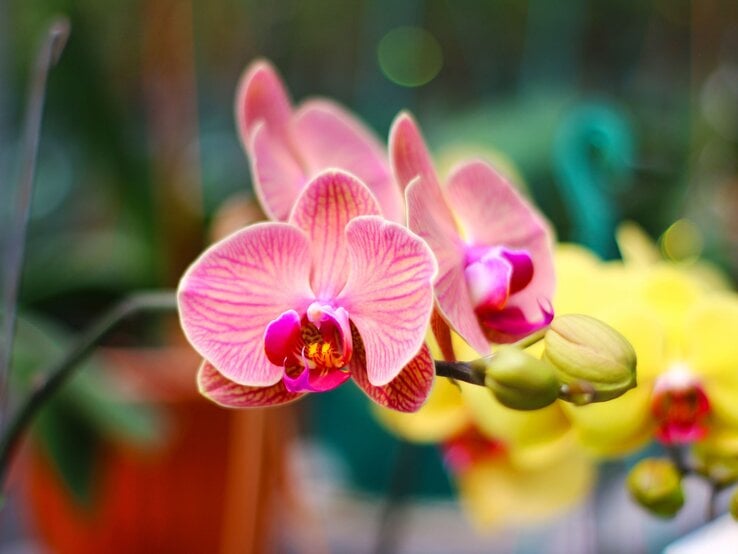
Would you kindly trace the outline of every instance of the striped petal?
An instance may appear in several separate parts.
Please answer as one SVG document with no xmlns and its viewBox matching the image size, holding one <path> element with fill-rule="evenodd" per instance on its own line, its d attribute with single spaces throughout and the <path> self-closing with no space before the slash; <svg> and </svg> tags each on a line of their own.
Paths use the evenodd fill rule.
<svg viewBox="0 0 738 554">
<path fill-rule="evenodd" d="M 465 164 L 451 174 L 446 191 L 450 206 L 459 215 L 466 239 L 471 245 L 499 246 L 526 251 L 533 261 L 533 278 L 523 290 L 510 296 L 507 306 L 519 308 L 529 322 L 543 322 L 541 307 L 550 304 L 555 288 L 555 278 L 550 229 L 544 219 L 505 179 L 486 163 L 477 161 Z"/>
<path fill-rule="evenodd" d="M 352 376 L 357 385 L 366 393 L 368 397 L 381 406 L 401 412 L 409 413 L 418 411 L 422 407 L 429 395 L 432 387 L 435 370 L 434 363 L 427 345 L 423 345 L 417 354 L 400 372 L 394 379 L 384 386 L 373 386 L 369 380 L 366 371 L 363 347 L 355 349 L 351 367 Z M 361 345 L 361 341 L 355 339 L 355 343 Z"/>
<path fill-rule="evenodd" d="M 357 119 L 340 106 L 328 100 L 317 99 L 305 102 L 296 112 L 293 121 L 295 138 L 300 147 L 302 159 L 312 174 L 333 167 L 348 171 L 365 183 L 376 197 L 382 209 L 382 214 L 388 219 L 402 223 L 405 215 L 401 191 L 392 178 L 384 147 L 374 134 Z"/>
<path fill-rule="evenodd" d="M 268 324 L 290 309 L 302 313 L 313 298 L 309 283 L 311 256 L 308 239 L 300 229 L 282 223 L 260 223 L 244 229 L 213 245 L 192 264 L 181 280 L 178 291 L 178 300 L 181 325 L 190 343 L 226 377 L 239 384 L 253 386 L 266 386 L 275 384 L 283 377 L 283 368 L 273 364 L 267 358 L 264 347 L 264 334 Z"/>
<path fill-rule="evenodd" d="M 235 109 L 236 120 L 241 140 L 245 148 L 249 148 L 252 135 L 258 124 L 264 124 L 274 135 L 286 135 L 292 111 L 288 94 L 284 85 L 272 65 L 264 60 L 259 60 L 249 65 L 240 80 L 237 91 Z"/>
<path fill-rule="evenodd" d="M 299 196 L 290 218 L 290 222 L 305 231 L 312 245 L 313 261 L 312 287 L 319 298 L 332 298 L 343 288 L 348 277 L 348 260 L 345 229 L 347 224 L 354 218 L 361 215 L 376 215 L 380 213 L 376 200 L 367 187 L 350 174 L 334 170 L 323 172 L 312 180 Z"/>
<path fill-rule="evenodd" d="M 304 394 L 288 392 L 282 380 L 268 387 L 256 387 L 240 385 L 223 376 L 210 362 L 204 361 L 197 374 L 197 382 L 200 393 L 214 402 L 224 407 L 235 408 L 245 408 L 270 406 L 284 404 L 300 398 Z"/>
<path fill-rule="evenodd" d="M 396 118 L 392 125 L 389 136 L 389 147 L 392 170 L 396 181 L 404 191 L 417 176 L 431 182 L 437 184 L 437 178 L 429 152 L 418 126 L 410 114 L 402 111 Z"/>
<path fill-rule="evenodd" d="M 437 269 L 432 253 L 424 242 L 405 228 L 375 216 L 360 216 L 351 221 L 346 228 L 350 270 L 347 284 L 337 300 L 337 304 L 345 308 L 360 334 L 366 353 L 366 370 L 369 382 L 375 386 L 387 385 L 418 352 L 423 342 L 433 305 L 432 281 Z"/>
<path fill-rule="evenodd" d="M 290 212 L 307 179 L 306 175 L 299 162 L 299 158 L 290 147 L 284 136 L 279 135 L 263 123 L 259 123 L 253 133 L 248 150 L 250 158 L 254 190 L 266 214 L 273 220 L 284 221 L 288 219 Z"/>
<path fill-rule="evenodd" d="M 465 248 L 456 228 L 453 217 L 436 181 L 425 178 L 418 178 L 407 187 L 406 196 L 408 211 L 408 227 L 428 243 L 437 260 L 439 271 L 434 286 L 438 307 L 442 316 L 456 332 L 478 352 L 483 355 L 489 353 L 489 344 L 479 324 L 467 284 L 465 273 Z"/>
</svg>

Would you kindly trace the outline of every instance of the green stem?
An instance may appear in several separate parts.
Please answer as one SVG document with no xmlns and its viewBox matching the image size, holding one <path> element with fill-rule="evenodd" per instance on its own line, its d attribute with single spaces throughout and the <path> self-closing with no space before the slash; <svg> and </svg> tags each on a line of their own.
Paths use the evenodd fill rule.
<svg viewBox="0 0 738 554">
<path fill-rule="evenodd" d="M 527 348 L 538 342 L 544 338 L 549 328 L 548 325 L 544 327 L 512 344 L 511 346 L 515 347 L 522 350 Z"/>
<path fill-rule="evenodd" d="M 104 338 L 123 321 L 135 315 L 160 312 L 174 312 L 176 308 L 176 296 L 174 291 L 159 291 L 135 293 L 119 302 L 92 324 L 79 338 L 66 355 L 44 373 L 45 378 L 26 399 L 14 415 L 0 437 L 0 491 L 3 487 L 8 467 L 16 446 L 23 433 L 42 407 L 63 385 L 74 373 L 81 363 Z"/>
<path fill-rule="evenodd" d="M 476 368 L 474 362 L 452 362 L 437 360 L 435 361 L 436 375 L 480 386 L 485 386 L 485 376 L 483 371 L 478 369 L 479 363 Z M 510 345 L 522 350 L 538 342 L 545 336 L 548 326 L 547 326 Z M 494 353 L 482 359 L 493 357 Z"/>
<path fill-rule="evenodd" d="M 33 189 L 48 75 L 51 69 L 57 62 L 65 45 L 69 32 L 69 21 L 65 18 L 59 18 L 50 25 L 43 43 L 38 53 L 28 96 L 28 103 L 25 119 L 19 178 L 12 222 L 5 231 L 6 238 L 3 262 L 2 302 L 0 306 L 4 314 L 0 331 L 0 429 L 4 428 L 8 402 L 8 394 L 10 375 L 10 361 L 15 330 L 17 303 L 24 257 L 26 237 L 33 194 Z"/>
</svg>

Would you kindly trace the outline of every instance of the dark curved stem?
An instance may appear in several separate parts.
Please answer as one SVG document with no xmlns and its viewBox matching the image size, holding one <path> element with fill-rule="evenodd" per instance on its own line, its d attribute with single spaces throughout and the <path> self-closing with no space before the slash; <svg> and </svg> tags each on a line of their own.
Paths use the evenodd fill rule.
<svg viewBox="0 0 738 554">
<path fill-rule="evenodd" d="M 145 313 L 172 312 L 176 310 L 176 295 L 172 290 L 137 293 L 125 298 L 104 314 L 81 334 L 76 342 L 66 355 L 44 373 L 44 379 L 23 403 L 10 421 L 0 438 L 0 489 L 4 484 L 5 476 L 16 445 L 26 429 L 41 408 L 62 386 L 74 373 L 80 364 L 105 337 L 121 322 L 133 316 Z"/>
<path fill-rule="evenodd" d="M 485 386 L 485 376 L 482 372 L 474 368 L 471 364 L 464 362 L 450 362 L 435 360 L 436 376 L 445 377 L 464 382 L 480 386 Z"/>
<path fill-rule="evenodd" d="M 0 334 L 0 429 L 4 427 L 8 401 L 9 367 L 15 330 L 17 301 L 23 264 L 25 241 L 30 213 L 37 156 L 41 132 L 41 128 L 47 81 L 50 70 L 59 59 L 69 34 L 69 21 L 65 18 L 59 18 L 50 25 L 43 43 L 37 55 L 35 70 L 31 81 L 25 118 L 20 166 L 20 172 L 12 221 L 8 228 L 3 230 L 6 234 L 6 239 L 3 263 L 2 302 L 0 306 L 4 312 Z"/>
</svg>

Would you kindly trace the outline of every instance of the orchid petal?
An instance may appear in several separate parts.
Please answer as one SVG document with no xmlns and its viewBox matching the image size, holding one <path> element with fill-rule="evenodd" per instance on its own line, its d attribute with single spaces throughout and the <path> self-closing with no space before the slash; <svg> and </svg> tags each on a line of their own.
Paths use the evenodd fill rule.
<svg viewBox="0 0 738 554">
<path fill-rule="evenodd" d="M 237 91 L 235 109 L 236 120 L 241 140 L 245 148 L 249 148 L 252 135 L 258 125 L 262 123 L 274 134 L 281 136 L 286 134 L 291 114 L 290 100 L 285 86 L 271 64 L 263 59 L 249 65 L 240 80 Z"/>
<path fill-rule="evenodd" d="M 684 335 L 685 357 L 692 371 L 697 375 L 709 380 L 724 382 L 731 380 L 738 382 L 738 298 L 732 293 L 717 293 L 708 295 L 688 309 L 684 318 Z M 738 405 L 738 397 L 734 400 Z"/>
<path fill-rule="evenodd" d="M 592 461 L 572 447 L 554 456 L 548 456 L 545 465 L 533 468 L 522 467 L 508 456 L 502 455 L 475 464 L 455 476 L 462 505 L 470 517 L 475 528 L 482 532 L 488 531 L 492 528 L 505 529 L 515 525 L 530 525 L 561 513 L 583 499 L 591 489 L 595 476 Z"/>
<path fill-rule="evenodd" d="M 286 221 L 294 204 L 307 178 L 296 156 L 285 140 L 262 123 L 258 124 L 252 135 L 249 146 L 252 174 L 254 176 L 253 187 L 266 214 L 272 219 Z"/>
<path fill-rule="evenodd" d="M 271 363 L 267 358 L 264 347 L 264 333 L 269 324 L 291 308 L 301 313 L 310 302 L 312 293 L 309 287 L 310 249 L 307 237 L 298 229 L 283 223 L 260 223 L 244 229 L 213 245 L 192 264 L 181 280 L 178 291 L 179 310 L 182 327 L 190 343 L 226 377 L 240 384 L 252 386 L 266 386 L 274 384 L 281 379 L 284 369 Z"/>
<path fill-rule="evenodd" d="M 396 118 L 392 125 L 389 136 L 389 148 L 392 170 L 396 181 L 404 191 L 417 176 L 436 185 L 438 181 L 429 152 L 418 126 L 410 114 L 402 111 Z"/>
<path fill-rule="evenodd" d="M 374 134 L 357 119 L 339 105 L 327 100 L 316 99 L 304 102 L 296 112 L 294 118 L 294 134 L 304 161 L 313 173 L 334 166 L 357 176 L 375 195 L 382 209 L 382 214 L 388 219 L 399 222 L 404 219 L 403 201 L 400 189 L 394 181 L 390 173 L 384 147 Z"/>
<path fill-rule="evenodd" d="M 368 397 L 381 406 L 401 412 L 410 413 L 418 411 L 429 396 L 432 387 L 435 370 L 434 363 L 427 345 L 422 345 L 421 349 L 411 361 L 405 365 L 396 377 L 387 384 L 382 386 L 376 386 L 371 383 L 366 370 L 363 346 L 356 348 L 351 366 L 351 371 L 355 382 L 365 393 Z M 360 339 L 353 341 L 361 345 Z"/>
<path fill-rule="evenodd" d="M 483 355 L 489 353 L 489 344 L 479 324 L 470 295 L 464 271 L 465 259 L 465 248 L 457 231 L 452 215 L 447 206 L 439 186 L 434 180 L 417 178 L 407 187 L 406 196 L 408 211 L 408 227 L 428 243 L 438 262 L 439 272 L 434 285 L 439 310 L 443 318 L 447 320 L 451 327 L 479 353 Z"/>
<path fill-rule="evenodd" d="M 214 402 L 224 407 L 237 408 L 260 407 L 278 405 L 294 401 L 304 395 L 298 393 L 289 392 L 282 381 L 270 386 L 262 387 L 256 387 L 241 385 L 230 380 L 219 372 L 214 366 L 205 360 L 198 371 L 197 382 L 200 393 Z"/>
<path fill-rule="evenodd" d="M 311 242 L 313 255 L 313 272 L 311 280 L 313 289 L 319 298 L 329 299 L 334 297 L 345 285 L 348 275 L 348 260 L 345 230 L 347 224 L 354 218 L 361 215 L 380 215 L 379 207 L 374 197 L 367 187 L 350 174 L 335 170 L 330 170 L 320 174 L 309 183 L 298 197 L 290 218 L 290 222 L 305 231 Z"/>
<path fill-rule="evenodd" d="M 540 302 L 551 301 L 555 286 L 555 278 L 550 231 L 547 223 L 527 201 L 500 175 L 486 163 L 477 161 L 468 163 L 455 170 L 450 177 L 446 191 L 451 206 L 456 213 L 463 214 L 461 222 L 468 242 L 473 245 L 493 245 L 526 251 L 533 261 L 534 271 L 531 282 L 521 291 L 511 296 L 511 302 L 522 310 L 528 320 L 540 320 Z"/>
<path fill-rule="evenodd" d="M 423 341 L 433 306 L 432 280 L 437 270 L 433 254 L 423 241 L 404 227 L 375 216 L 361 216 L 352 220 L 346 228 L 350 272 L 346 286 L 337 300 L 337 304 L 345 308 L 360 333 L 366 353 L 366 368 L 369 382 L 375 386 L 387 385 L 419 351 Z"/>
<path fill-rule="evenodd" d="M 413 442 L 428 443 L 436 443 L 445 440 L 462 431 L 468 424 L 468 414 L 462 400 L 460 391 L 458 386 L 447 378 L 434 379 L 430 394 L 427 400 L 420 410 L 414 413 L 406 413 L 380 408 L 375 408 L 374 413 L 382 423 L 400 437 Z"/>
</svg>

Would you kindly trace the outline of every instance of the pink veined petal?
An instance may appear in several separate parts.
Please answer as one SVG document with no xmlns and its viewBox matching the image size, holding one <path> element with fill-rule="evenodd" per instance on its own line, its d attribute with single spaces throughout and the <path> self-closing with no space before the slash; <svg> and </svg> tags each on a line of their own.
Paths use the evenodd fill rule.
<svg viewBox="0 0 738 554">
<path fill-rule="evenodd" d="M 430 393 L 435 373 L 435 365 L 428 348 L 424 343 L 419 352 L 405 365 L 397 376 L 387 384 L 382 386 L 376 386 L 371 383 L 366 372 L 364 354 L 360 339 L 353 342 L 360 344 L 356 355 L 352 360 L 351 371 L 354 381 L 371 400 L 384 407 L 403 412 L 415 412 L 421 408 Z"/>
<path fill-rule="evenodd" d="M 237 90 L 235 108 L 236 120 L 241 140 L 247 150 L 250 146 L 252 135 L 259 123 L 264 124 L 274 135 L 279 136 L 286 135 L 292 111 L 287 91 L 279 76 L 271 64 L 264 60 L 258 60 L 249 65 L 240 79 Z"/>
<path fill-rule="evenodd" d="M 437 185 L 438 181 L 429 152 L 417 124 L 409 113 L 401 112 L 396 118 L 392 125 L 389 136 L 389 147 L 392 170 L 396 181 L 403 190 L 418 176 Z"/>
<path fill-rule="evenodd" d="M 254 386 L 266 386 L 274 384 L 281 379 L 285 369 L 269 362 L 265 352 L 264 337 L 267 325 L 289 309 L 302 313 L 313 297 L 309 286 L 310 248 L 307 237 L 298 229 L 285 223 L 261 223 L 247 227 L 210 247 L 189 268 L 179 283 L 178 302 L 181 325 L 189 341 L 202 356 L 212 362 L 223 375 L 239 384 Z"/>
<path fill-rule="evenodd" d="M 285 140 L 271 131 L 265 124 L 259 123 L 252 134 L 249 150 L 254 190 L 266 214 L 272 219 L 286 221 L 297 198 L 302 190 L 307 178 L 297 158 Z"/>
<path fill-rule="evenodd" d="M 540 304 L 551 301 L 555 287 L 555 277 L 551 241 L 551 231 L 542 216 L 501 176 L 489 165 L 480 161 L 475 161 L 463 165 L 453 172 L 448 181 L 446 192 L 450 204 L 455 213 L 459 214 L 468 242 L 474 245 L 499 246 L 527 251 L 533 262 L 533 278 L 526 287 L 510 297 L 510 303 L 521 308 L 525 317 L 533 321 L 541 319 Z"/>
<path fill-rule="evenodd" d="M 479 353 L 485 355 L 489 353 L 489 344 L 480 326 L 474 311 L 475 307 L 470 296 L 464 271 L 465 265 L 465 247 L 458 233 L 451 213 L 442 195 L 441 189 L 434 180 L 417 178 L 406 188 L 406 198 L 408 209 L 408 227 L 428 243 L 438 262 L 439 271 L 434 288 L 440 314 L 457 333 Z"/>
<path fill-rule="evenodd" d="M 419 350 L 424 338 L 433 306 L 432 282 L 437 270 L 436 263 L 431 251 L 423 241 L 404 227 L 375 216 L 361 216 L 352 220 L 346 228 L 350 272 L 346 286 L 335 302 L 347 310 L 362 339 L 366 355 L 366 368 L 369 382 L 377 387 L 391 382 Z"/>
<path fill-rule="evenodd" d="M 376 200 L 367 187 L 350 174 L 336 170 L 328 170 L 315 177 L 303 190 L 296 202 L 289 221 L 306 232 L 312 245 L 313 261 L 312 286 L 319 300 L 331 300 L 345 285 L 348 274 L 348 261 L 345 228 L 351 219 L 361 215 L 378 215 L 380 211 Z"/>
<path fill-rule="evenodd" d="M 241 385 L 230 380 L 224 376 L 211 364 L 204 360 L 198 372 L 197 381 L 200 393 L 212 401 L 224 407 L 235 408 L 263 407 L 284 404 L 299 399 L 304 394 L 289 392 L 285 387 L 284 383 L 280 381 L 273 385 L 264 387 L 254 387 Z"/>
<path fill-rule="evenodd" d="M 312 174 L 334 167 L 348 172 L 354 175 L 366 185 L 376 197 L 385 218 L 403 223 L 404 215 L 403 197 L 399 188 L 392 178 L 384 147 L 374 134 L 356 118 L 337 104 L 328 100 L 315 99 L 304 102 L 297 110 L 294 117 L 294 134 L 304 162 Z"/>
</svg>

